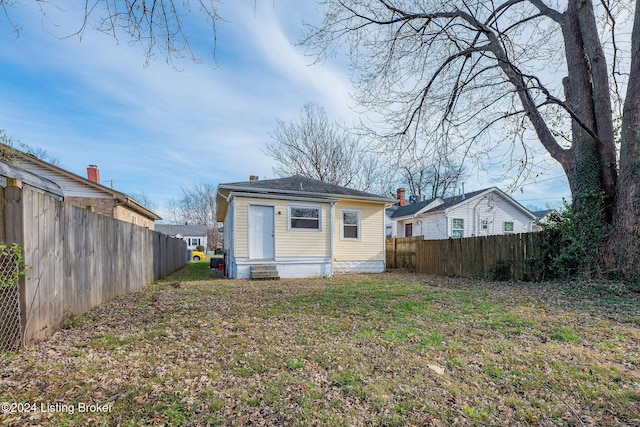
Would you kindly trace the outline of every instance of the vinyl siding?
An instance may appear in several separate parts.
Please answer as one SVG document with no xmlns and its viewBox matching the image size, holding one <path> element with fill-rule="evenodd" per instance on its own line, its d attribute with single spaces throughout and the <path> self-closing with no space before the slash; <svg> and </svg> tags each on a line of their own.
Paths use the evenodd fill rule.
<svg viewBox="0 0 640 427">
<path fill-rule="evenodd" d="M 384 205 L 380 203 L 370 203 L 347 200 L 341 200 L 335 207 L 335 229 L 334 233 L 335 249 L 335 258 L 336 262 L 353 261 L 384 260 L 384 256 L 385 239 L 384 234 L 385 226 Z M 342 221 L 342 211 L 344 209 L 361 211 L 361 236 L 359 240 L 355 240 L 343 239 L 341 233 Z"/>
<path fill-rule="evenodd" d="M 426 240 L 433 240 L 444 239 L 448 238 L 448 229 L 450 228 L 448 222 L 448 218 L 442 213 L 437 213 L 424 218 L 422 221 L 422 228 L 425 241 Z"/>
<path fill-rule="evenodd" d="M 235 218 L 237 226 L 235 232 L 235 257 L 249 257 L 249 205 L 273 206 L 275 218 L 275 257 L 314 257 L 330 255 L 329 221 L 330 213 L 330 203 L 310 203 L 271 199 L 235 197 Z M 319 231 L 289 229 L 289 205 L 312 205 L 321 207 L 321 230 Z"/>
<path fill-rule="evenodd" d="M 423 217 L 423 227 L 425 239 L 445 239 L 452 236 L 452 229 L 453 219 L 464 219 L 464 237 L 494 235 L 504 234 L 504 222 L 514 222 L 514 233 L 522 233 L 531 231 L 531 224 L 532 220 L 508 200 L 495 193 L 488 195 L 493 197 L 493 204 L 489 204 L 489 198 L 472 199 L 466 203 L 462 203 L 450 209 L 445 213 L 437 213 Z M 482 220 L 487 220 L 488 230 L 482 230 Z"/>
</svg>

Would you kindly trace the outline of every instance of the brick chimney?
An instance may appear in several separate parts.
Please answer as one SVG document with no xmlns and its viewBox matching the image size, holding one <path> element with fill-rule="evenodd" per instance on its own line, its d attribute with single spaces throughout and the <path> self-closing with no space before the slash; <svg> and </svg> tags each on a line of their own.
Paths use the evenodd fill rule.
<svg viewBox="0 0 640 427">
<path fill-rule="evenodd" d="M 257 181 L 259 180 L 259 176 L 255 175 L 251 175 L 250 177 L 250 181 Z"/>
<path fill-rule="evenodd" d="M 89 165 L 87 168 L 87 176 L 88 180 L 98 183 L 100 183 L 100 172 L 97 165 Z"/>
<path fill-rule="evenodd" d="M 405 195 L 406 191 L 405 188 L 398 188 L 397 191 L 397 197 L 399 205 L 400 206 L 405 206 L 406 204 Z"/>
</svg>

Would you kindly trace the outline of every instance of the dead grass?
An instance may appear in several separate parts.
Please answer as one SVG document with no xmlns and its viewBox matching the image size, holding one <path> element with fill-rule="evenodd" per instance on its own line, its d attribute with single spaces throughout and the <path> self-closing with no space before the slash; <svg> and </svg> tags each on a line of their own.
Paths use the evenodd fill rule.
<svg viewBox="0 0 640 427">
<path fill-rule="evenodd" d="M 194 262 L 184 271 L 132 295 L 116 299 L 70 321 L 65 329 L 17 354 L 0 355 L 0 402 L 36 404 L 36 411 L 0 414 L 0 424 L 7 425 L 301 425 L 541 425 L 640 425 L 640 316 L 637 296 L 593 285 L 598 292 L 577 285 L 494 283 L 403 274 L 344 276 L 328 279 L 251 282 L 201 278 L 210 273 Z M 111 412 L 78 412 L 81 403 L 111 405 Z M 75 408 L 74 413 L 41 410 L 56 404 Z"/>
</svg>

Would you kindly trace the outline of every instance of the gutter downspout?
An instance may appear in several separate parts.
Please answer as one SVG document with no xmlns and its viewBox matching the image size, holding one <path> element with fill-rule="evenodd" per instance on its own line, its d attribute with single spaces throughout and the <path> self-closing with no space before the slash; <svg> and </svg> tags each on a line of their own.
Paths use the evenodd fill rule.
<svg viewBox="0 0 640 427">
<path fill-rule="evenodd" d="M 339 201 L 331 201 L 330 212 L 330 231 L 329 229 L 330 235 L 330 260 L 329 275 L 331 278 L 334 274 L 335 247 L 335 239 L 334 235 L 335 223 L 335 206 Z"/>
<path fill-rule="evenodd" d="M 479 216 L 477 212 L 477 209 L 479 205 L 486 197 L 487 196 L 484 196 L 476 203 L 473 209 L 474 221 L 474 231 L 473 235 L 476 236 L 480 235 L 479 234 L 478 225 L 479 220 Z"/>
</svg>

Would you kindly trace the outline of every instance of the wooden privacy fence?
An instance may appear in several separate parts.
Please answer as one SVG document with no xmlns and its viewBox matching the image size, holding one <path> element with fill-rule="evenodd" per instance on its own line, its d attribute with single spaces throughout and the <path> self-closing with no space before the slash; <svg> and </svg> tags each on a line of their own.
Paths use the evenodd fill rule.
<svg viewBox="0 0 640 427">
<path fill-rule="evenodd" d="M 188 262 L 188 253 L 186 243 L 136 225 L 101 215 L 71 205 L 38 191 L 17 186 L 0 187 L 0 243 L 16 243 L 23 248 L 24 262 L 29 268 L 25 277 L 20 278 L 19 295 L 20 334 L 22 342 L 46 337 L 55 331 L 63 321 L 65 317 L 79 315 L 96 306 L 117 296 L 127 294 L 177 270 Z"/>
<path fill-rule="evenodd" d="M 474 237 L 459 239 L 433 240 L 416 240 L 416 237 L 387 239 L 387 268 L 408 268 L 420 273 L 446 276 L 488 278 L 511 278 L 521 280 L 526 280 L 536 276 L 535 272 L 531 271 L 533 265 L 532 260 L 540 256 L 544 232 L 532 233 Z M 406 267 L 398 263 L 398 259 L 408 260 Z M 391 253 L 393 247 L 401 249 Z M 409 262 L 415 258 L 415 263 Z"/>
<path fill-rule="evenodd" d="M 424 241 L 422 236 L 413 236 L 415 237 L 397 238 L 386 239 L 386 264 L 387 268 L 395 269 L 398 268 L 415 270 L 416 264 L 416 256 L 417 246 L 420 242 Z"/>
</svg>

